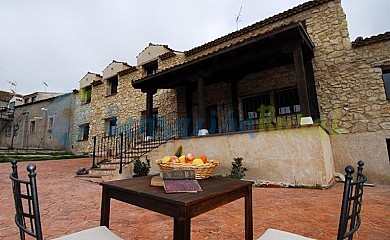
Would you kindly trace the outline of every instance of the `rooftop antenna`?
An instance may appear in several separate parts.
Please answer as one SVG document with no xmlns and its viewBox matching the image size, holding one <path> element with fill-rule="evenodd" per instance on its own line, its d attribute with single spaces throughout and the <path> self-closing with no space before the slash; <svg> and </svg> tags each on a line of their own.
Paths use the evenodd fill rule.
<svg viewBox="0 0 390 240">
<path fill-rule="evenodd" d="M 242 7 L 241 5 L 238 15 L 237 14 L 236 19 L 235 22 L 236 20 L 237 29 L 238 31 L 238 23 L 241 22 L 240 16 L 241 18 L 242 14 L 241 16 Z"/>
<path fill-rule="evenodd" d="M 47 83 L 43 81 L 42 83 L 45 85 L 45 93 L 46 91 L 46 87 L 47 89 L 48 85 Z"/>
<path fill-rule="evenodd" d="M 12 82 L 13 81 L 8 81 L 8 83 L 9 83 L 11 87 L 11 91 L 15 94 L 16 93 L 16 89 L 17 83 L 16 81 Z"/>
</svg>

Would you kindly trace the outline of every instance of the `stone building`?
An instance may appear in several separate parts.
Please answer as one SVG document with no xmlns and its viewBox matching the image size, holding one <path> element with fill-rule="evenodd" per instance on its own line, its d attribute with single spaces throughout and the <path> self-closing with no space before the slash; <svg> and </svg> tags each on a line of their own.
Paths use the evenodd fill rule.
<svg viewBox="0 0 390 240">
<path fill-rule="evenodd" d="M 92 82 L 96 82 L 101 80 L 102 76 L 98 74 L 89 72 L 80 80 L 79 89 L 72 91 L 75 95 L 74 110 L 74 116 L 72 128 L 73 135 L 71 136 L 70 142 L 72 151 L 76 153 L 82 153 L 86 154 L 92 152 L 90 147 L 92 144 L 91 139 L 89 135 L 90 130 L 91 112 L 90 104 L 92 100 Z"/>
<path fill-rule="evenodd" d="M 248 170 L 246 174 L 247 178 L 268 180 L 296 184 L 319 184 L 325 186 L 332 184 L 335 171 L 342 172 L 346 164 L 355 164 L 360 159 L 366 161 L 365 171 L 371 182 L 390 183 L 389 151 L 390 127 L 389 98 L 385 90 L 390 84 L 386 77 L 390 68 L 389 62 L 390 32 L 366 39 L 350 42 L 346 18 L 339 0 L 313 0 L 184 52 L 175 51 L 163 45 L 150 45 L 138 55 L 137 67 L 113 61 L 103 72 L 103 78 L 92 82 L 90 136 L 116 136 L 140 119 L 155 119 L 147 124 L 146 135 L 152 139 L 158 135 L 153 131 L 170 131 L 175 128 L 176 136 L 149 153 L 153 160 L 172 154 L 179 145 L 183 146 L 185 152 L 192 152 L 196 155 L 205 154 L 210 158 L 222 160 L 222 164 L 217 169 L 216 174 L 228 174 L 234 157 L 243 157 Z M 185 127 L 168 123 L 170 119 L 180 119 L 185 119 Z M 153 163 L 151 172 L 159 170 Z M 196 135 L 209 132 L 207 136 Z"/>
</svg>

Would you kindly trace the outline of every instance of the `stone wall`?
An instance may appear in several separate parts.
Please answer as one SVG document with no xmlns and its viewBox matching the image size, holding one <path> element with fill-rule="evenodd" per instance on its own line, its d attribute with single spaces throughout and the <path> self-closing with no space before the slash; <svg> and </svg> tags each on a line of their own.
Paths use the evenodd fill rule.
<svg viewBox="0 0 390 240">
<path fill-rule="evenodd" d="M 80 98 L 80 94 L 79 93 L 75 93 L 74 114 L 74 119 L 72 127 L 72 131 L 73 133 L 70 137 L 70 143 L 72 152 L 77 153 L 91 153 L 92 151 L 92 144 L 93 144 L 91 135 L 89 135 L 89 139 L 87 140 L 80 140 L 80 131 L 79 127 L 83 124 L 90 123 L 91 117 L 91 110 L 90 105 L 88 102 L 87 104 L 82 102 Z"/>
<path fill-rule="evenodd" d="M 107 87 L 103 79 L 103 84 L 93 86 L 93 97 L 91 103 L 91 110 L 94 116 L 90 124 L 90 135 L 93 136 L 101 134 L 105 131 L 105 120 L 112 117 L 117 117 L 120 126 L 126 124 L 126 123 L 135 119 L 140 119 L 142 111 L 146 111 L 146 94 L 141 92 L 139 89 L 134 89 L 131 84 L 131 81 L 140 77 L 145 73 L 142 67 L 137 67 L 137 70 L 123 76 L 119 76 L 118 87 L 118 93 L 108 96 L 106 96 Z M 177 111 L 177 107 L 176 90 L 162 89 L 157 91 L 153 98 L 153 107 L 158 109 L 158 114 L 161 116 Z"/>
</svg>

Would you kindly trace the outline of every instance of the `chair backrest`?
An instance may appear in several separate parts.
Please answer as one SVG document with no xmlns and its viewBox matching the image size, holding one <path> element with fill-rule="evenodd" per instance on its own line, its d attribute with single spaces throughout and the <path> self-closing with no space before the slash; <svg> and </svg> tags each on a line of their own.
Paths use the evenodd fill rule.
<svg viewBox="0 0 390 240">
<path fill-rule="evenodd" d="M 19 229 L 20 235 L 20 239 L 25 240 L 26 233 L 31 236 L 39 240 L 43 240 L 41 226 L 40 215 L 39 211 L 37 190 L 36 179 L 36 172 L 35 174 L 36 166 L 31 163 L 27 165 L 28 176 L 29 180 L 21 180 L 18 176 L 17 161 L 11 161 L 12 167 L 12 173 L 10 174 L 10 178 L 12 182 L 13 193 L 15 204 L 16 213 L 15 216 L 15 222 Z"/>
<path fill-rule="evenodd" d="M 362 173 L 363 169 L 364 162 L 360 160 L 358 163 L 356 178 L 357 179 L 353 180 L 354 167 L 348 165 L 345 169 L 346 172 L 343 196 L 341 209 L 339 225 L 337 240 L 341 240 L 345 239 L 352 240 L 353 238 L 353 234 L 357 231 L 361 224 L 360 214 L 361 210 L 362 201 L 364 184 L 367 180 L 367 177 Z"/>
</svg>

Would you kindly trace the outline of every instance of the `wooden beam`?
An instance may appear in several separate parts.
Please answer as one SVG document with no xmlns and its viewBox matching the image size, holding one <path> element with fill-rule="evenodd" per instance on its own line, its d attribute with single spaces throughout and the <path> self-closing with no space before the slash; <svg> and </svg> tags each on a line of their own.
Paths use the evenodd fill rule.
<svg viewBox="0 0 390 240">
<path fill-rule="evenodd" d="M 297 84 L 299 99 L 300 103 L 301 113 L 303 117 L 307 117 L 311 116 L 307 87 L 307 83 L 305 71 L 303 55 L 301 45 L 299 41 L 298 40 L 294 46 L 293 53 L 294 58 L 295 72 Z"/>
</svg>

